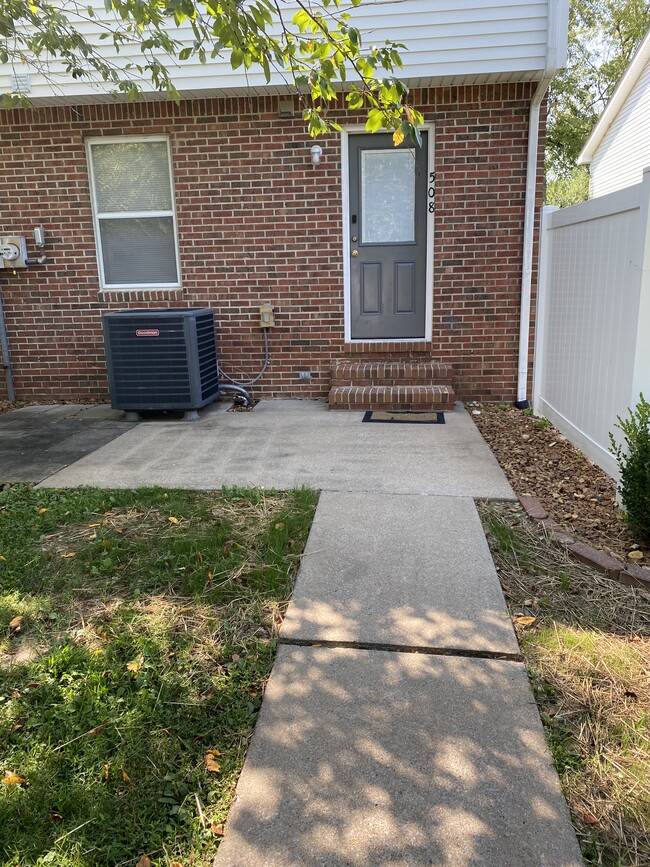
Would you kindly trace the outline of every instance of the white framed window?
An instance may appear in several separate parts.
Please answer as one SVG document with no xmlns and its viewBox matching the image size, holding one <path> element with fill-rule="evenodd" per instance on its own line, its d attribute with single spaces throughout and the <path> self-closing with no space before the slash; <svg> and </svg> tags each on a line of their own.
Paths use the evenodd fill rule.
<svg viewBox="0 0 650 867">
<path fill-rule="evenodd" d="M 176 288 L 180 286 L 180 275 L 175 207 L 169 141 L 165 136 L 123 136 L 87 139 L 87 148 L 95 231 L 101 288 L 108 290 L 119 289 Z"/>
</svg>

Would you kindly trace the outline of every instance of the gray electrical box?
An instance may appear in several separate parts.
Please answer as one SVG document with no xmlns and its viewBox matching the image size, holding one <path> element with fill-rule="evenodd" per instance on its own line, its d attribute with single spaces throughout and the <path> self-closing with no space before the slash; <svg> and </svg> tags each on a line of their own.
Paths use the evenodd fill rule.
<svg viewBox="0 0 650 867">
<path fill-rule="evenodd" d="M 214 311 L 209 308 L 173 308 L 169 309 L 140 309 L 105 313 L 102 318 L 111 399 L 113 408 L 134 412 L 146 410 L 195 410 L 212 402 L 219 397 L 219 386 Z"/>
</svg>

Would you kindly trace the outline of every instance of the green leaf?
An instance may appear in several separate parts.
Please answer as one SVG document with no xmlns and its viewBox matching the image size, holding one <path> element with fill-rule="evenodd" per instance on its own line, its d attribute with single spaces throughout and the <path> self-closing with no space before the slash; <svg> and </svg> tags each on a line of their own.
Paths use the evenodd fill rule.
<svg viewBox="0 0 650 867">
<path fill-rule="evenodd" d="M 243 65 L 244 59 L 244 54 L 240 48 L 235 47 L 232 48 L 230 60 L 232 69 L 236 69 Z"/>
<path fill-rule="evenodd" d="M 364 98 L 361 92 L 357 90 L 353 90 L 347 94 L 346 99 L 348 106 L 352 109 L 357 109 L 362 107 L 364 103 Z"/>
<path fill-rule="evenodd" d="M 374 108 L 369 111 L 365 129 L 370 132 L 375 132 L 382 128 L 384 120 L 384 115 L 381 110 Z"/>
</svg>

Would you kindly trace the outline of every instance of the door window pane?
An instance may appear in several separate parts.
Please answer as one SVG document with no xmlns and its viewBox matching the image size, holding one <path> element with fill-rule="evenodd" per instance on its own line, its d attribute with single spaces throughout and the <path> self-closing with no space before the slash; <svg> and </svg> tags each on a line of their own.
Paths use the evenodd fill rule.
<svg viewBox="0 0 650 867">
<path fill-rule="evenodd" d="M 412 150 L 362 150 L 361 155 L 361 218 L 362 224 L 361 239 L 363 243 L 413 243 L 415 239 L 415 156 Z"/>
<path fill-rule="evenodd" d="M 154 211 L 172 210 L 172 203 L 167 141 L 144 142 L 140 141 L 91 145 L 97 212 Z"/>
<path fill-rule="evenodd" d="M 175 284 L 178 280 L 173 217 L 154 217 L 150 218 L 103 218 L 99 223 L 106 285 L 135 284 L 141 285 L 154 284 Z"/>
</svg>

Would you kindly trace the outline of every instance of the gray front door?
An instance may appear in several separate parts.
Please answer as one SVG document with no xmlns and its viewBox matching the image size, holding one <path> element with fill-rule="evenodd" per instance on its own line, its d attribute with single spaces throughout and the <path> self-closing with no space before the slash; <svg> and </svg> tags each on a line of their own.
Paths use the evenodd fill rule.
<svg viewBox="0 0 650 867">
<path fill-rule="evenodd" d="M 427 132 L 422 132 L 422 147 L 409 146 L 405 143 L 396 148 L 390 134 L 351 135 L 349 141 L 350 219 L 349 227 L 350 245 L 351 333 L 353 339 L 396 339 L 425 337 L 426 293 L 427 175 Z"/>
</svg>

